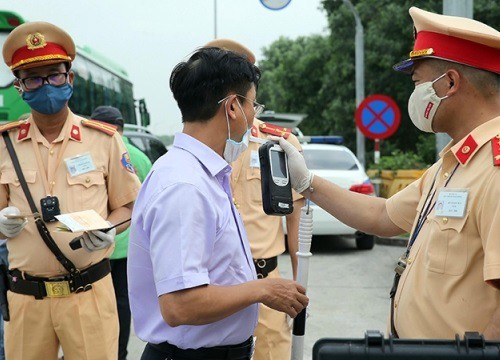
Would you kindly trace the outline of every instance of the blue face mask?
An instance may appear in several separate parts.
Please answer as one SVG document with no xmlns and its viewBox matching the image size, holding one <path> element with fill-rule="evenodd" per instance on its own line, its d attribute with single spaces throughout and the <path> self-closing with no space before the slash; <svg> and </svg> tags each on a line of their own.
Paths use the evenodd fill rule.
<svg viewBox="0 0 500 360">
<path fill-rule="evenodd" d="M 57 113 L 62 109 L 73 94 L 73 87 L 68 83 L 61 86 L 55 86 L 48 84 L 46 84 L 39 88 L 33 91 L 24 91 L 22 95 L 23 100 L 34 110 L 40 113 L 48 115 Z"/>
</svg>

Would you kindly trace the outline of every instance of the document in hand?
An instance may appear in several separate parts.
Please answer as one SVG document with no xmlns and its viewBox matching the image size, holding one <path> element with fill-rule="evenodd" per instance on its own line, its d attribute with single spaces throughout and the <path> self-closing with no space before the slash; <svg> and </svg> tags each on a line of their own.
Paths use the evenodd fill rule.
<svg viewBox="0 0 500 360">
<path fill-rule="evenodd" d="M 87 210 L 83 211 L 54 216 L 63 224 L 57 227 L 58 231 L 64 231 L 79 232 L 95 230 L 106 229 L 110 226 L 108 222 L 103 218 L 94 210 Z"/>
</svg>

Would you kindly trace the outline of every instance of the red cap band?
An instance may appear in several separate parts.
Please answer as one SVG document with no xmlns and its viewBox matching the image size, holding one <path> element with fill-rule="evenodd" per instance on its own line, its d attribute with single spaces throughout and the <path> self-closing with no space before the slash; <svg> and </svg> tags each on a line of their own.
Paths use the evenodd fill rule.
<svg viewBox="0 0 500 360">
<path fill-rule="evenodd" d="M 451 36 L 433 32 L 421 31 L 417 34 L 414 47 L 414 51 L 432 48 L 435 52 L 430 56 L 452 61 L 496 73 L 500 73 L 500 49 L 494 48 L 467 40 Z M 412 57 L 412 59 L 417 59 L 420 57 Z"/>
<path fill-rule="evenodd" d="M 71 61 L 71 59 L 68 55 L 64 48 L 57 44 L 47 42 L 46 46 L 42 48 L 35 49 L 31 50 L 26 46 L 24 46 L 15 51 L 12 57 L 12 62 L 11 69 L 13 70 L 18 67 L 25 64 L 42 61 L 59 59 L 62 61 Z"/>
</svg>

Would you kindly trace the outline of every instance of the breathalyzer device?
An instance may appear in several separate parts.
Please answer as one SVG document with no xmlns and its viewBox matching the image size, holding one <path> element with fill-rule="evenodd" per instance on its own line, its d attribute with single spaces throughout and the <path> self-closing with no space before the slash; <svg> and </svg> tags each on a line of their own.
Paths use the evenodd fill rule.
<svg viewBox="0 0 500 360">
<path fill-rule="evenodd" d="M 259 147 L 259 153 L 263 207 L 264 212 L 269 215 L 279 215 L 277 216 L 287 215 L 293 212 L 293 202 L 291 185 L 286 154 L 278 144 L 270 141 Z"/>
</svg>

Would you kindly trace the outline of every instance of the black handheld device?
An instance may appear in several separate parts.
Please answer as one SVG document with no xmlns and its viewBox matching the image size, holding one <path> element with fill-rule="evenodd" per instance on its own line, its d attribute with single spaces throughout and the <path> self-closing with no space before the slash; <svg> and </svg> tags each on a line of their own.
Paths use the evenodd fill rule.
<svg viewBox="0 0 500 360">
<path fill-rule="evenodd" d="M 277 143 L 269 141 L 259 147 L 259 154 L 261 177 L 261 182 L 263 205 L 264 212 L 269 215 L 279 215 L 277 216 L 287 215 L 293 212 L 293 202 L 291 185 L 286 154 Z"/>
<path fill-rule="evenodd" d="M 55 217 L 56 215 L 60 215 L 60 211 L 58 198 L 54 196 L 48 196 L 46 197 L 41 199 L 40 202 L 41 206 L 42 218 L 44 222 L 53 222 L 57 220 Z"/>
</svg>

